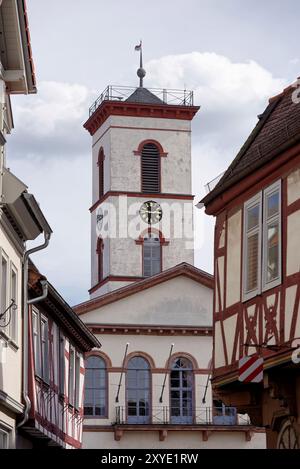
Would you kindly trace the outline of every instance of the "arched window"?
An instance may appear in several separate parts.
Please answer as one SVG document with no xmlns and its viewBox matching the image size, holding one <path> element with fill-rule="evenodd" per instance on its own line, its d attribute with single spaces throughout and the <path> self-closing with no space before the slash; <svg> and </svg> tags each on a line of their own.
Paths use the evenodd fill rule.
<svg viewBox="0 0 300 469">
<path fill-rule="evenodd" d="M 141 154 L 141 167 L 142 193 L 159 193 L 160 191 L 160 153 L 159 149 L 157 145 L 153 143 L 145 143 L 142 149 Z"/>
<path fill-rule="evenodd" d="M 99 200 L 104 194 L 104 157 L 105 159 L 103 148 L 101 147 L 99 152 L 98 159 L 98 174 Z"/>
<path fill-rule="evenodd" d="M 144 424 L 150 422 L 151 387 L 150 368 L 148 361 L 145 358 L 137 356 L 130 359 L 128 363 L 126 388 L 127 402 L 127 419 L 128 423 L 137 423 Z"/>
<path fill-rule="evenodd" d="M 148 234 L 143 241 L 143 276 L 148 277 L 160 273 L 162 269 L 162 257 L 161 240 L 157 235 L 153 234 Z"/>
<path fill-rule="evenodd" d="M 104 246 L 102 238 L 99 237 L 97 241 L 97 250 L 96 250 L 98 262 L 98 282 L 101 282 L 103 279 L 103 250 Z"/>
<path fill-rule="evenodd" d="M 170 396 L 171 406 L 170 413 L 171 423 L 178 424 L 188 424 L 193 423 L 193 410 L 194 388 L 193 364 L 186 358 L 180 357 L 175 358 L 171 364 L 170 385 Z"/>
<path fill-rule="evenodd" d="M 86 359 L 85 374 L 85 391 L 84 414 L 86 416 L 103 417 L 107 417 L 107 373 L 105 361 L 100 356 L 91 356 Z"/>
</svg>

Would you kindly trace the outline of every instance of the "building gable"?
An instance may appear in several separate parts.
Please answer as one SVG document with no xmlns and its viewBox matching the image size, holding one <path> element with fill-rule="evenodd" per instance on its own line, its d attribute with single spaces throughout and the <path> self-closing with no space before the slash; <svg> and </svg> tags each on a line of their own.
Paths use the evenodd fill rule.
<svg viewBox="0 0 300 469">
<path fill-rule="evenodd" d="M 83 314 L 82 318 L 87 325 L 92 324 L 111 324 L 144 325 L 158 326 L 162 325 L 171 326 L 196 326 L 203 327 L 212 325 L 212 289 L 194 280 L 182 275 L 153 286 L 145 290 L 138 291 L 129 296 L 124 297 L 105 305 L 96 307 Z"/>
</svg>

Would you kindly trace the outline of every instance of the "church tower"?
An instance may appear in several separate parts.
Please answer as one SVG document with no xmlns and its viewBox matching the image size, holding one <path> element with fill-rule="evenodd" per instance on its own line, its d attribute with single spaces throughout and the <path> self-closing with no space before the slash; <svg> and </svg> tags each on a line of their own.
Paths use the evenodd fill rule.
<svg viewBox="0 0 300 469">
<path fill-rule="evenodd" d="M 140 51 L 139 88 L 108 86 L 91 107 L 89 111 L 89 117 L 84 126 L 92 136 L 92 171 L 93 175 L 92 192 L 93 205 L 90 209 L 91 215 L 91 282 L 90 297 L 94 298 L 141 279 L 157 274 L 182 262 L 193 264 L 193 198 L 191 190 L 191 122 L 199 108 L 193 105 L 193 92 L 161 89 L 146 89 L 143 82 L 145 74 L 142 64 L 142 49 L 141 44 L 135 48 Z"/>
</svg>

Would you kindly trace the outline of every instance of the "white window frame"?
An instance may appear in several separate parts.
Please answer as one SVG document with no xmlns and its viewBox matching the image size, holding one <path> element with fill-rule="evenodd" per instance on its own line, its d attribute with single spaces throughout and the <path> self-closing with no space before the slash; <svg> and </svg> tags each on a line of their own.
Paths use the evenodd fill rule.
<svg viewBox="0 0 300 469">
<path fill-rule="evenodd" d="M 263 246 L 262 244 L 263 252 L 262 282 L 262 291 L 266 291 L 277 286 L 281 283 L 282 279 L 282 261 L 281 257 L 282 253 L 282 245 L 281 222 L 281 182 L 280 180 L 265 189 L 263 193 Z M 278 262 L 278 278 L 273 280 L 274 281 L 267 282 L 267 255 L 268 231 L 267 229 L 269 224 L 274 221 L 278 221 L 278 241 L 279 245 Z M 278 214 L 267 220 L 267 198 L 278 191 L 279 197 L 279 201 Z"/>
<path fill-rule="evenodd" d="M 61 395 L 65 395 L 65 388 L 66 390 L 65 379 L 65 338 L 64 334 L 60 331 L 59 330 L 58 337 L 59 335 L 58 346 L 58 353 L 59 373 L 59 386 L 58 384 L 59 390 L 59 394 Z"/>
<path fill-rule="evenodd" d="M 42 365 L 41 344 L 40 318 L 39 311 L 34 306 L 32 309 L 32 330 L 33 344 L 34 358 L 35 370 L 35 374 L 41 378 L 42 378 Z M 36 332 L 35 334 L 34 323 L 34 316 L 36 319 Z M 36 336 L 36 340 L 35 342 L 35 338 Z"/>
<path fill-rule="evenodd" d="M 0 313 L 3 313 L 2 308 L 2 285 L 3 279 L 2 264 L 2 260 L 4 259 L 6 263 L 6 281 L 4 310 L 6 310 L 8 306 L 8 294 L 10 286 L 9 281 L 9 259 L 7 255 L 5 253 L 3 249 L 1 249 L 1 253 L 0 260 L 1 263 L 0 268 Z M 1 326 L 1 322 L 0 324 L 0 330 L 1 330 L 7 334 L 8 330 L 8 326 Z M 8 314 L 10 313 L 5 313 Z"/>
<path fill-rule="evenodd" d="M 78 411 L 79 410 L 80 404 L 80 361 L 80 354 L 77 352 L 76 351 L 75 358 L 75 400 L 74 398 L 75 403 L 75 407 Z"/>
<path fill-rule="evenodd" d="M 75 405 L 75 393 L 76 395 L 75 388 L 76 383 L 75 370 L 75 361 L 76 354 L 75 347 L 71 344 L 70 343 L 69 356 L 69 379 L 68 394 L 69 404 L 74 407 Z"/>
<path fill-rule="evenodd" d="M 282 280 L 282 248 L 281 219 L 282 215 L 281 204 L 281 180 L 279 180 L 258 193 L 253 197 L 244 203 L 243 242 L 243 271 L 242 294 L 242 301 L 245 302 L 256 296 L 281 284 Z M 247 228 L 247 210 L 258 204 L 259 206 L 259 223 L 258 228 L 250 232 L 253 234 L 256 230 L 259 234 L 258 266 L 258 276 L 257 289 L 249 291 L 246 290 L 247 282 L 247 239 L 248 235 Z M 279 274 L 278 278 L 270 282 L 266 282 L 267 266 L 267 229 L 269 222 L 278 219 L 279 229 L 279 263 L 278 268 Z M 269 220 L 267 218 L 267 199 L 271 194 L 279 191 L 279 209 L 278 214 L 273 217 Z"/>
<path fill-rule="evenodd" d="M 45 315 L 41 314 L 40 315 L 40 333 L 41 349 L 42 379 L 47 383 L 49 383 L 49 378 L 50 372 L 49 374 L 50 369 L 49 364 L 49 326 L 48 319 Z M 42 328 L 42 324 L 46 325 L 45 326 L 46 334 L 45 340 L 43 342 Z M 44 342 L 45 344 L 45 349 L 44 346 Z"/>
<path fill-rule="evenodd" d="M 10 268 L 10 293 L 11 293 L 10 297 L 15 300 L 16 308 L 11 308 L 11 320 L 9 326 L 9 335 L 12 340 L 16 343 L 18 343 L 18 312 L 19 308 L 18 303 L 18 271 L 14 264 L 11 261 Z M 13 298 L 13 274 L 15 274 L 16 289 L 15 294 L 15 298 Z"/>
<path fill-rule="evenodd" d="M 261 260 L 260 249 L 262 237 L 262 193 L 260 192 L 253 197 L 244 204 L 244 215 L 243 238 L 243 301 L 247 301 L 257 295 L 261 292 Z M 248 261 L 247 254 L 247 239 L 249 234 L 253 234 L 257 231 L 258 235 L 258 270 L 257 289 L 249 291 L 246 290 L 247 280 Z M 248 234 L 247 219 L 247 210 L 257 205 L 259 206 L 259 220 L 258 227 L 252 230 Z"/>
<path fill-rule="evenodd" d="M 0 449 L 9 449 L 11 444 L 11 429 L 0 423 L 0 433 L 4 438 L 5 445 L 2 448 L 0 445 Z"/>
</svg>

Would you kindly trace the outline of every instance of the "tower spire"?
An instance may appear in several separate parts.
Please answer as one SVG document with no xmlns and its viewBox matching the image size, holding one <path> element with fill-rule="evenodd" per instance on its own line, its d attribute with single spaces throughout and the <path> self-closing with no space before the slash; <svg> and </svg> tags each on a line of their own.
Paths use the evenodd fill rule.
<svg viewBox="0 0 300 469">
<path fill-rule="evenodd" d="M 140 82 L 139 83 L 139 87 L 142 88 L 143 86 L 143 78 L 145 77 L 146 73 L 145 68 L 144 70 L 143 65 L 142 46 L 142 40 L 140 40 L 140 44 L 135 46 L 135 50 L 140 52 L 140 66 L 138 70 L 137 69 L 137 74 L 139 78 Z"/>
</svg>

